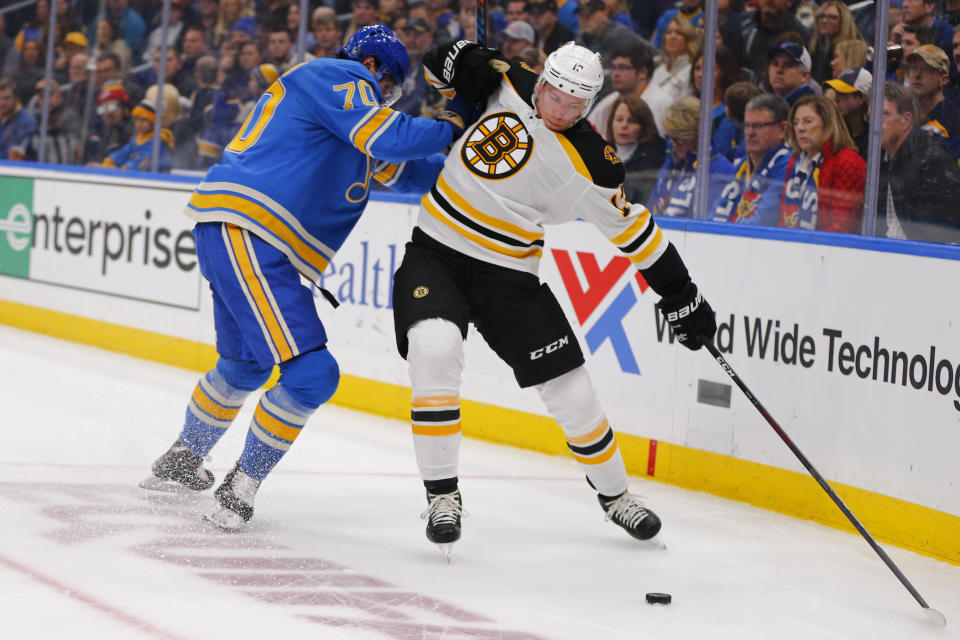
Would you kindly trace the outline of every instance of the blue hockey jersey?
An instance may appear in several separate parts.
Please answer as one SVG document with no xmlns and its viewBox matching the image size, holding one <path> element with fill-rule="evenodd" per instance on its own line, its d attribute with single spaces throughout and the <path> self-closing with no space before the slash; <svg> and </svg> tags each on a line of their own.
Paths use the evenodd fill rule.
<svg viewBox="0 0 960 640">
<path fill-rule="evenodd" d="M 269 87 L 223 153 L 221 161 L 210 168 L 188 203 L 185 213 L 197 222 L 225 221 L 247 229 L 285 253 L 298 270 L 312 281 L 317 281 L 358 220 L 367 202 L 372 177 L 399 191 L 427 191 L 436 179 L 445 158 L 438 153 L 452 142 L 452 129 L 447 123 L 424 118 L 413 118 L 382 105 L 382 93 L 369 71 L 356 61 L 321 58 L 296 66 Z"/>
</svg>

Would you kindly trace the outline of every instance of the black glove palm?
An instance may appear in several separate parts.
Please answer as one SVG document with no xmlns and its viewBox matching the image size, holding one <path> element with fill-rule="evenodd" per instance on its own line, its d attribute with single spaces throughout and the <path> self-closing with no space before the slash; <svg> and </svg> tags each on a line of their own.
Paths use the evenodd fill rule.
<svg viewBox="0 0 960 640">
<path fill-rule="evenodd" d="M 662 299 L 657 305 L 667 321 L 680 344 L 692 350 L 699 350 L 702 345 L 701 339 L 711 342 L 717 329 L 714 310 L 698 291 L 696 286 L 692 281 L 688 281 L 680 292 L 672 296 Z"/>
</svg>

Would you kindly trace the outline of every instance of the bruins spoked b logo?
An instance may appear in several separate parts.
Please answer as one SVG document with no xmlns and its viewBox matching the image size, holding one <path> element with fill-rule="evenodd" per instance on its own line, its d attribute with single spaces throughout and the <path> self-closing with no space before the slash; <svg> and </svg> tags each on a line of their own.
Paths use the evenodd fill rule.
<svg viewBox="0 0 960 640">
<path fill-rule="evenodd" d="M 519 171 L 531 156 L 534 142 L 522 123 L 515 114 L 508 112 L 499 112 L 487 116 L 473 128 L 461 149 L 461 157 L 466 166 L 478 176 L 489 179 L 503 179 Z"/>
</svg>

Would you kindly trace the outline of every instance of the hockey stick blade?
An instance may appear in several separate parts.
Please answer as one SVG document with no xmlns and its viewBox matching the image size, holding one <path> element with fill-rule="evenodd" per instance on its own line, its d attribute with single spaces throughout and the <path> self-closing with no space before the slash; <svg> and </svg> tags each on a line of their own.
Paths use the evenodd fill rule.
<svg viewBox="0 0 960 640">
<path fill-rule="evenodd" d="M 699 341 L 709 352 L 788 447 L 851 523 L 924 610 L 925 616 L 942 627 L 946 625 L 946 620 L 942 613 L 931 608 L 893 561 L 859 521 L 836 493 L 754 395 L 722 355 L 712 341 L 702 336 L 698 336 Z"/>
<path fill-rule="evenodd" d="M 924 608 L 924 613 L 926 617 L 941 627 L 945 627 L 947 622 L 945 617 L 942 613 L 937 610 L 928 606 Z"/>
</svg>

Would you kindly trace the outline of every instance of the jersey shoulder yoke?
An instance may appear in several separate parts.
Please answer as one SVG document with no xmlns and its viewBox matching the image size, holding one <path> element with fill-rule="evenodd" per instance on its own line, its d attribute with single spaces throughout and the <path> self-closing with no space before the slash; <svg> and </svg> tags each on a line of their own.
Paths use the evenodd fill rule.
<svg viewBox="0 0 960 640">
<path fill-rule="evenodd" d="M 623 164 L 616 151 L 615 147 L 594 131 L 586 119 L 581 119 L 577 124 L 558 135 L 564 148 L 577 170 L 599 187 L 616 188 L 623 183 L 625 176 Z"/>
</svg>

